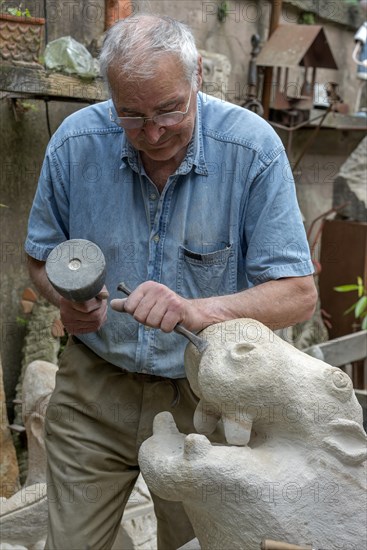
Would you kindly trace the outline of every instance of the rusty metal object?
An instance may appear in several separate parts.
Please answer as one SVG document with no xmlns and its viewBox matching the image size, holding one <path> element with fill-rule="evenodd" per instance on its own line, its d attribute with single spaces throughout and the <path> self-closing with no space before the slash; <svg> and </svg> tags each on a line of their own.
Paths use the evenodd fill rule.
<svg viewBox="0 0 367 550">
<path fill-rule="evenodd" d="M 309 138 L 304 145 L 293 167 L 293 171 L 295 171 L 308 149 L 311 145 L 317 136 L 322 125 L 328 114 L 334 109 L 337 104 L 342 103 L 341 96 L 337 92 L 338 83 L 333 82 L 329 82 L 326 90 L 329 102 L 329 106 L 324 113 L 319 123 Z"/>
<path fill-rule="evenodd" d="M 254 112 L 260 116 L 264 115 L 264 110 L 262 105 L 257 96 L 258 89 L 257 82 L 257 77 L 256 58 L 260 51 L 260 39 L 259 35 L 255 34 L 251 38 L 252 51 L 251 52 L 251 58 L 249 64 L 248 77 L 247 81 L 248 87 L 246 99 L 242 106 Z"/>
<path fill-rule="evenodd" d="M 262 98 L 262 103 L 264 110 L 264 118 L 269 120 L 269 109 L 270 105 L 271 95 L 272 80 L 273 70 L 272 66 L 270 66 L 265 68 L 264 73 L 263 87 Z M 270 22 L 268 40 L 279 25 L 279 21 L 281 16 L 282 8 L 282 0 L 273 0 L 271 7 Z"/>
</svg>

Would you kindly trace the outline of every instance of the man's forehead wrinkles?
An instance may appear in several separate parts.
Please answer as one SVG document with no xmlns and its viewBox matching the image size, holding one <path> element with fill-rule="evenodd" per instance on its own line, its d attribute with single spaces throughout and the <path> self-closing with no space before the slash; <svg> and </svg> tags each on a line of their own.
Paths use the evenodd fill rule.
<svg viewBox="0 0 367 550">
<path fill-rule="evenodd" d="M 185 98 L 183 96 L 181 92 L 179 93 L 169 99 L 164 100 L 159 102 L 152 106 L 152 111 L 157 111 L 166 107 L 172 105 L 178 104 L 184 102 Z M 139 111 L 139 107 L 135 105 L 118 104 L 117 107 L 120 110 L 126 112 L 132 112 L 138 115 L 143 115 L 144 113 Z"/>
</svg>

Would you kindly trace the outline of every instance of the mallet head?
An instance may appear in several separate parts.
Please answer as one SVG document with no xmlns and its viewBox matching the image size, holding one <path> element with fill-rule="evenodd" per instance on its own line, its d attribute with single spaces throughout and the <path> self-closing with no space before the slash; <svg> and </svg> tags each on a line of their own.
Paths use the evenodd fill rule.
<svg viewBox="0 0 367 550">
<path fill-rule="evenodd" d="M 55 247 L 48 257 L 46 263 L 46 273 L 50 282 L 60 295 L 69 300 L 80 302 L 86 301 L 95 297 L 101 290 L 105 282 L 106 268 L 106 263 L 102 250 L 94 243 L 84 239 L 73 239 L 64 242 Z"/>
</svg>

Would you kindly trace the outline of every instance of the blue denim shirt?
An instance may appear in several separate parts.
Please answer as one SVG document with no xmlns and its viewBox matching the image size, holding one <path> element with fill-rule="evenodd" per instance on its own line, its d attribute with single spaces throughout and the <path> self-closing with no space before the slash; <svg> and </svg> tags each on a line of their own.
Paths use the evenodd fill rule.
<svg viewBox="0 0 367 550">
<path fill-rule="evenodd" d="M 112 297 L 126 297 L 115 289 L 121 280 L 133 289 L 145 280 L 159 281 L 186 298 L 230 294 L 273 279 L 307 275 L 313 272 L 308 245 L 295 194 L 295 186 L 282 143 L 276 134 L 266 122 L 248 110 L 199 93 L 195 129 L 185 159 L 168 181 L 161 195 L 147 176 L 136 152 L 127 141 L 124 131 L 109 120 L 108 108 L 112 103 L 105 102 L 82 109 L 68 117 L 53 136 L 48 146 L 29 222 L 29 231 L 25 247 L 28 255 L 43 261 L 56 245 L 68 239 L 83 238 L 95 242 L 103 251 L 107 264 L 106 285 Z M 114 364 L 129 370 L 174 378 L 184 377 L 183 354 L 187 342 L 184 337 L 139 325 L 130 315 L 109 310 L 108 321 L 98 332 L 80 336 L 81 340 L 99 355 Z"/>
</svg>

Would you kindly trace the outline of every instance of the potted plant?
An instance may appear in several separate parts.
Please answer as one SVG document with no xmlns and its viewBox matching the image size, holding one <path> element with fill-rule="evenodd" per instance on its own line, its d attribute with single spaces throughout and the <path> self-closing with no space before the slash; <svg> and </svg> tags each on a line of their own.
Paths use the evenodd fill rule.
<svg viewBox="0 0 367 550">
<path fill-rule="evenodd" d="M 338 292 L 357 292 L 358 296 L 358 300 L 343 313 L 346 315 L 354 311 L 354 315 L 356 320 L 360 320 L 361 324 L 361 329 L 366 331 L 367 327 L 367 290 L 364 285 L 362 277 L 357 277 L 357 284 L 348 284 L 335 287 L 334 286 L 334 290 Z"/>
<path fill-rule="evenodd" d="M 1 1 L 0 8 L 0 60 L 4 63 L 18 65 L 40 67 L 38 60 L 42 42 L 45 19 L 41 18 L 32 17 L 28 9 L 24 8 L 20 5 L 15 8 L 3 8 Z"/>
</svg>

